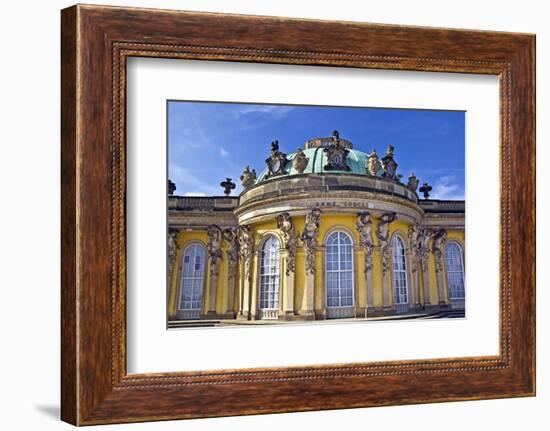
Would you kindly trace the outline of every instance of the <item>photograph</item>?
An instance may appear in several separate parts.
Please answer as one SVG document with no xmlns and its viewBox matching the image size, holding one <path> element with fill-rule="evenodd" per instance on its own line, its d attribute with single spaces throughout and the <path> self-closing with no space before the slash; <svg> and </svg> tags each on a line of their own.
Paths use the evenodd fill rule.
<svg viewBox="0 0 550 431">
<path fill-rule="evenodd" d="M 537 300 L 537 246 L 546 244 L 538 229 L 537 173 L 536 115 L 547 118 L 537 86 L 545 84 L 543 45 L 550 34 L 541 7 L 531 2 L 503 9 L 499 3 L 462 5 L 450 14 L 431 0 L 430 5 L 369 3 L 300 5 L 297 1 L 218 6 L 209 0 L 177 6 L 147 1 L 128 3 L 37 5 L 37 13 L 16 14 L 32 22 L 11 32 L 12 45 L 26 55 L 9 57 L 19 67 L 3 69 L 22 82 L 7 87 L 13 130 L 5 148 L 22 153 L 21 163 L 5 164 L 18 201 L 7 205 L 15 219 L 4 224 L 14 241 L 8 256 L 22 255 L 21 266 L 7 264 L 9 292 L 25 294 L 5 302 L 26 305 L 30 319 L 21 319 L 21 306 L 7 307 L 6 325 L 17 352 L 5 367 L 15 382 L 10 395 L 24 394 L 8 421 L 42 429 L 43 417 L 56 418 L 51 427 L 141 423 L 135 426 L 166 429 L 209 427 L 248 429 L 334 428 L 343 424 L 418 428 L 474 429 L 481 416 L 501 430 L 522 428 L 526 417 L 540 421 L 548 401 L 538 389 L 549 381 L 536 362 L 548 349 L 538 344 L 545 317 Z M 59 248 L 29 261 L 29 246 L 37 240 Z M 31 109 L 21 89 L 34 88 Z M 47 224 L 36 230 L 36 207 Z M 27 367 L 38 351 L 46 359 Z M 52 313 L 51 324 L 33 317 Z M 48 275 L 58 294 L 44 287 Z M 50 167 L 51 194 L 46 192 Z"/>
<path fill-rule="evenodd" d="M 342 106 L 327 106 L 207 101 L 167 100 L 167 292 L 157 292 L 167 296 L 167 329 L 184 328 L 360 321 L 410 321 L 418 319 L 466 318 L 465 253 L 465 111 Z"/>
</svg>

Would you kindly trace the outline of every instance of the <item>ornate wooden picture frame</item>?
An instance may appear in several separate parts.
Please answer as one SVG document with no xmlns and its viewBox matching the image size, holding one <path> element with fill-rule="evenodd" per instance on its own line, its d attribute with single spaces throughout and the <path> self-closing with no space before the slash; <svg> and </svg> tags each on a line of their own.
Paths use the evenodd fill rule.
<svg viewBox="0 0 550 431">
<path fill-rule="evenodd" d="M 61 416 L 64 421 L 79 425 L 299 411 L 525 396 L 534 396 L 535 392 L 535 35 L 263 17 L 78 5 L 62 11 L 61 43 L 62 47 L 62 153 L 62 248 L 62 347 Z M 238 370 L 141 374 L 126 373 L 126 234 L 125 230 L 126 166 L 126 60 L 131 56 L 302 65 L 324 65 L 359 68 L 470 73 L 498 75 L 500 84 L 500 148 L 501 160 L 500 231 L 500 355 L 485 357 L 469 357 Z"/>
</svg>

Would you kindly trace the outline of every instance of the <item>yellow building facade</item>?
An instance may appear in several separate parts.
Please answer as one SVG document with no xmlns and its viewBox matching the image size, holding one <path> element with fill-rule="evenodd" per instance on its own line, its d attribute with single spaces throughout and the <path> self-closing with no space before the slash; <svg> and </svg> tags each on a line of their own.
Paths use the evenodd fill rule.
<svg viewBox="0 0 550 431">
<path fill-rule="evenodd" d="M 170 195 L 168 201 L 169 232 L 168 237 L 168 314 L 169 326 L 198 321 L 227 324 L 336 319 L 354 319 L 464 315 L 465 294 L 464 281 L 464 201 L 430 200 L 428 184 L 423 185 L 424 200 L 417 195 L 418 180 L 412 174 L 405 185 L 397 173 L 392 146 L 380 160 L 374 151 L 368 154 L 353 149 L 351 142 L 341 139 L 336 132 L 332 137 L 312 139 L 301 149 L 288 155 L 279 150 L 278 143 L 274 142 L 264 170 L 260 175 L 246 167 L 241 178 L 243 190 L 238 197 L 187 197 Z"/>
</svg>

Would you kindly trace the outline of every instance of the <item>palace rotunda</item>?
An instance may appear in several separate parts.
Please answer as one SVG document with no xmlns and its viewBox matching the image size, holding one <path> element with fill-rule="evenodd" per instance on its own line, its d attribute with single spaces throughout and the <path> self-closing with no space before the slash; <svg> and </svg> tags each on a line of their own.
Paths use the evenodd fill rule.
<svg viewBox="0 0 550 431">
<path fill-rule="evenodd" d="M 168 270 L 169 278 L 168 319 L 171 327 L 199 321 L 213 324 L 262 323 L 290 321 L 418 316 L 464 315 L 465 298 L 464 273 L 464 201 L 439 200 L 429 199 L 430 186 L 425 183 L 418 190 L 419 180 L 411 173 L 406 182 L 398 173 L 392 145 L 380 158 L 374 149 L 370 154 L 354 149 L 352 143 L 335 132 L 329 137 L 312 139 L 294 153 L 284 154 L 277 141 L 273 142 L 263 171 L 259 174 L 247 165 L 240 178 L 243 190 L 237 197 L 229 196 L 235 186 L 229 178 L 222 183 L 227 196 L 189 197 L 174 195 L 175 185 L 170 182 L 168 201 Z"/>
</svg>

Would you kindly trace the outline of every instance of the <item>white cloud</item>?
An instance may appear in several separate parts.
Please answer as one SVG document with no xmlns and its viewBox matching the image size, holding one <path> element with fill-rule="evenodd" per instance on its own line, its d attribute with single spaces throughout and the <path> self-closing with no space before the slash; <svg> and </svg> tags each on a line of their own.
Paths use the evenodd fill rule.
<svg viewBox="0 0 550 431">
<path fill-rule="evenodd" d="M 464 200 L 464 190 L 460 185 L 456 183 L 456 177 L 453 175 L 446 175 L 438 178 L 435 183 L 431 195 L 431 199 L 452 200 Z"/>
<path fill-rule="evenodd" d="M 219 149 L 220 155 L 221 157 L 226 158 L 230 156 L 229 152 L 222 147 L 220 147 L 220 151 Z"/>
<path fill-rule="evenodd" d="M 176 183 L 176 195 L 187 194 L 186 190 L 191 190 L 191 193 L 201 193 L 206 196 L 211 195 L 218 195 L 221 188 L 205 181 L 195 175 L 191 174 L 188 170 L 175 163 L 171 163 L 169 168 L 171 180 Z"/>
<path fill-rule="evenodd" d="M 234 110 L 234 114 L 237 119 L 248 114 L 269 114 L 277 118 L 281 118 L 285 116 L 294 109 L 292 106 L 276 105 L 259 105 L 252 104 L 248 105 L 240 105 Z"/>
<path fill-rule="evenodd" d="M 194 192 L 186 192 L 184 195 L 184 196 L 189 197 L 202 197 L 206 196 L 206 194 L 202 192 L 198 192 L 192 191 Z"/>
</svg>

